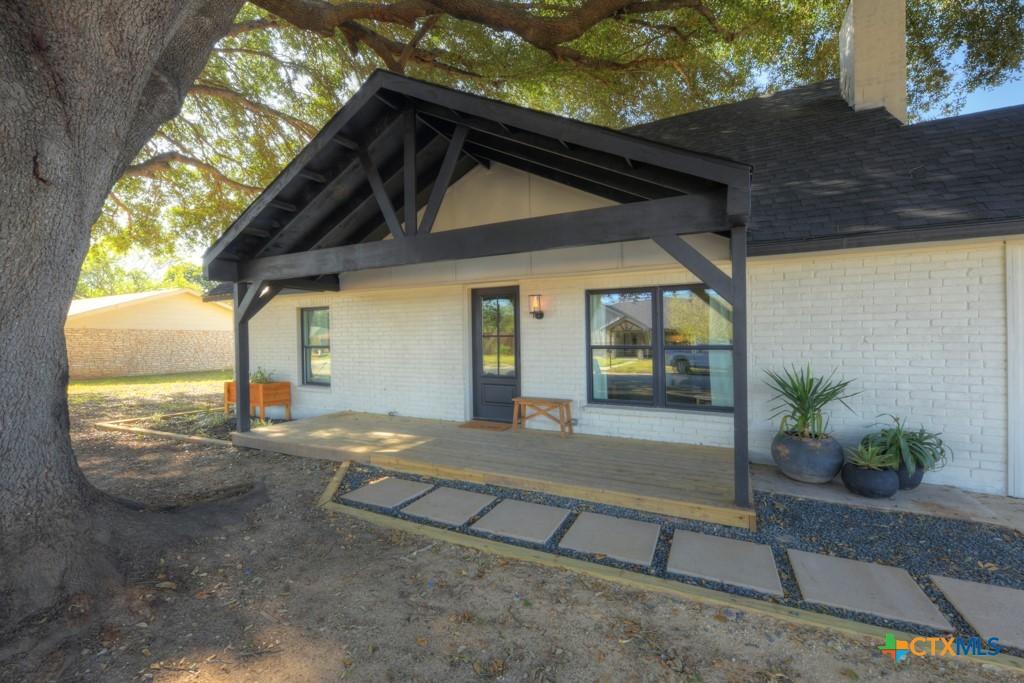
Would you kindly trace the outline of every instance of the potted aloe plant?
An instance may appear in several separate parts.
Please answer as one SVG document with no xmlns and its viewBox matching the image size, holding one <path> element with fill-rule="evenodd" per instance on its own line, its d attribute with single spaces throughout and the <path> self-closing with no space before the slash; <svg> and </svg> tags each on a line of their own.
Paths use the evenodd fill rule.
<svg viewBox="0 0 1024 683">
<path fill-rule="evenodd" d="M 841 477 L 847 489 L 856 494 L 871 498 L 888 498 L 893 496 L 899 488 L 899 478 L 896 472 L 897 458 L 895 454 L 879 446 L 861 443 L 857 449 L 848 449 L 846 462 L 841 470 Z"/>
<path fill-rule="evenodd" d="M 862 445 L 876 447 L 893 456 L 897 463 L 896 471 L 899 479 L 899 489 L 904 490 L 916 488 L 921 482 L 925 472 L 941 468 L 952 454 L 941 438 L 941 434 L 928 431 L 922 426 L 914 431 L 906 429 L 906 419 L 889 414 L 894 424 L 862 438 Z"/>
<path fill-rule="evenodd" d="M 804 368 L 783 369 L 782 373 L 766 370 L 768 377 L 766 384 L 776 392 L 772 399 L 775 403 L 772 418 L 781 417 L 779 431 L 770 446 L 773 460 L 785 475 L 798 481 L 813 483 L 825 483 L 836 477 L 843 464 L 843 453 L 839 443 L 828 433 L 828 418 L 822 410 L 835 400 L 846 406 L 845 399 L 857 394 L 848 392 L 851 381 L 834 378 L 835 371 L 828 376 L 814 376 L 809 364 Z"/>
</svg>

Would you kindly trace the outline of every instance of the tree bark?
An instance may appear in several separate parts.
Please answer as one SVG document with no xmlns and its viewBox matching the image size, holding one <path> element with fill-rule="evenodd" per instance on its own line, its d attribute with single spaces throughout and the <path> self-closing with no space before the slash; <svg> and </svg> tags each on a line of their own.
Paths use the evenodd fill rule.
<svg viewBox="0 0 1024 683">
<path fill-rule="evenodd" d="M 0 632 L 78 592 L 95 593 L 120 576 L 134 553 L 219 521 L 209 504 L 194 511 L 170 510 L 149 514 L 111 498 L 89 485 L 79 468 L 71 445 L 66 392 L 68 371 L 63 326 L 94 223 L 113 184 L 160 125 L 174 115 L 204 65 L 215 41 L 228 32 L 241 0 L 150 0 L 144 3 L 91 0 L 51 2 L 0 0 L 0 292 L 0 520 Z"/>
</svg>

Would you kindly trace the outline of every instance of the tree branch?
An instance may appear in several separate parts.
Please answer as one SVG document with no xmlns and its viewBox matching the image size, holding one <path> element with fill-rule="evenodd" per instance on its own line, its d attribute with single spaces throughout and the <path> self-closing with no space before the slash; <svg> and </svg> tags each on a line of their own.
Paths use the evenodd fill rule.
<svg viewBox="0 0 1024 683">
<path fill-rule="evenodd" d="M 556 59 L 582 62 L 583 56 L 576 51 L 561 46 L 580 37 L 601 21 L 620 15 L 643 14 L 689 8 L 703 18 L 712 31 L 730 41 L 736 35 L 721 25 L 714 10 L 702 0 L 654 0 L 637 2 L 630 0 L 587 0 L 576 9 L 566 8 L 564 15 L 555 17 L 533 14 L 527 6 L 496 0 L 401 0 L 390 4 L 359 2 L 348 2 L 336 5 L 320 0 L 253 0 L 254 4 L 280 17 L 299 28 L 327 35 L 337 30 L 350 31 L 362 20 L 402 25 L 411 28 L 421 19 L 440 14 L 485 26 L 495 31 L 512 33 L 531 45 L 547 52 Z M 608 66 L 613 63 L 608 60 L 586 58 L 590 66 Z"/>
<path fill-rule="evenodd" d="M 284 23 L 284 21 L 276 17 L 265 18 L 233 23 L 225 37 L 233 37 L 257 30 L 261 30 L 269 28 L 280 28 Z"/>
<path fill-rule="evenodd" d="M 209 175 L 218 181 L 238 191 L 252 195 L 260 194 L 263 188 L 248 185 L 231 179 L 214 166 L 201 160 L 176 151 L 171 151 L 158 154 L 146 160 L 127 167 L 121 177 L 136 177 L 153 178 L 171 169 L 173 164 L 178 163 L 189 165 Z"/>
<path fill-rule="evenodd" d="M 262 103 L 254 101 L 235 91 L 221 85 L 199 82 L 190 88 L 189 94 L 213 97 L 234 102 L 254 113 L 262 115 L 269 115 L 285 122 L 301 133 L 309 137 L 314 136 L 317 131 L 316 127 L 288 114 Z"/>
</svg>

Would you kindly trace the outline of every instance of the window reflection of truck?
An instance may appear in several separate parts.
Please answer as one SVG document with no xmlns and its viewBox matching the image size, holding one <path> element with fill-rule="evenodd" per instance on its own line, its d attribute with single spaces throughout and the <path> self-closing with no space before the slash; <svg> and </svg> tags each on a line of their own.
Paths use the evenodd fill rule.
<svg viewBox="0 0 1024 683">
<path fill-rule="evenodd" d="M 709 357 L 709 352 L 706 350 L 695 350 L 683 350 L 671 352 L 668 363 L 679 374 L 687 374 L 696 369 L 703 370 L 710 370 Z"/>
</svg>

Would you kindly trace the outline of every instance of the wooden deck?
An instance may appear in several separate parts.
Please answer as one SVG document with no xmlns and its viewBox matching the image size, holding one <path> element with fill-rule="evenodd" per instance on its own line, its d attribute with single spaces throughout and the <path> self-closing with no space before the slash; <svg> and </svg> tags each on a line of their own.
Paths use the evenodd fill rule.
<svg viewBox="0 0 1024 683">
<path fill-rule="evenodd" d="M 560 438 L 557 432 L 530 430 L 496 432 L 461 428 L 452 422 L 358 413 L 338 413 L 310 419 L 281 423 L 231 435 L 236 445 L 307 457 L 358 462 L 402 472 L 530 490 L 649 511 L 654 513 L 755 529 L 755 511 L 733 505 L 732 451 L 728 449 L 583 435 Z"/>
</svg>

